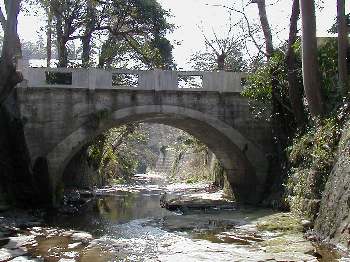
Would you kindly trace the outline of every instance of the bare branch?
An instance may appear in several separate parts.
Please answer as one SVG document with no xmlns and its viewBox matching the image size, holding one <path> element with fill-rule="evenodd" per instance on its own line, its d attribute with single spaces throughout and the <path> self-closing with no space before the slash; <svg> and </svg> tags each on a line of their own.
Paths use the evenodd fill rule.
<svg viewBox="0 0 350 262">
<path fill-rule="evenodd" d="M 7 22 L 5 17 L 2 11 L 1 6 L 0 8 L 0 21 L 3 31 L 7 30 L 6 29 L 6 24 Z"/>
<path fill-rule="evenodd" d="M 211 41 L 209 41 L 205 34 L 204 35 L 203 29 L 201 29 L 198 25 L 198 27 L 200 30 L 205 40 L 205 42 L 208 46 L 212 48 L 214 52 L 218 57 L 219 53 L 211 43 Z"/>
<path fill-rule="evenodd" d="M 225 49 L 224 51 L 225 47 L 221 45 L 220 40 L 218 38 L 216 33 L 214 29 L 212 27 L 212 29 L 215 39 L 216 42 L 219 47 L 219 50 L 220 48 L 222 52 L 223 52 L 227 51 Z"/>
<path fill-rule="evenodd" d="M 248 34 L 255 46 L 258 50 L 258 51 L 266 56 L 267 56 L 267 53 L 263 51 L 257 42 L 252 31 L 252 29 L 248 18 L 244 11 L 239 10 L 232 7 L 231 7 L 224 5 L 212 5 L 212 6 L 225 8 L 231 11 L 241 14 L 246 23 L 248 31 Z"/>
<path fill-rule="evenodd" d="M 141 51 L 139 45 L 138 47 L 138 43 L 132 36 L 124 35 L 123 36 L 123 37 L 134 51 L 142 57 L 144 61 L 144 63 L 150 67 L 152 66 L 152 64 L 149 58 Z"/>
<path fill-rule="evenodd" d="M 293 3 L 292 12 L 290 20 L 290 27 L 288 43 L 288 48 L 286 54 L 286 61 L 288 60 L 290 56 L 293 49 L 293 46 L 297 38 L 297 34 L 298 30 L 297 25 L 297 21 L 299 20 L 300 12 L 299 1 L 295 0 Z"/>
</svg>

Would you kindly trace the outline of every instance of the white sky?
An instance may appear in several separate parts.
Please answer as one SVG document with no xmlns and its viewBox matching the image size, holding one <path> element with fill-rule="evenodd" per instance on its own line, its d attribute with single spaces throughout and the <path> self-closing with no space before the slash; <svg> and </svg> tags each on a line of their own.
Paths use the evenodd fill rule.
<svg viewBox="0 0 350 262">
<path fill-rule="evenodd" d="M 227 33 L 228 13 L 226 9 L 212 6 L 216 4 L 231 6 L 235 3 L 242 1 L 238 0 L 158 0 L 165 10 L 170 10 L 173 16 L 170 21 L 176 25 L 176 29 L 168 37 L 174 42 L 180 42 L 182 45 L 174 45 L 174 56 L 179 68 L 189 69 L 187 63 L 191 54 L 204 48 L 204 40 L 201 32 L 198 26 L 200 25 L 208 37 L 213 36 L 212 31 L 213 30 L 223 37 Z M 267 5 L 274 3 L 276 4 L 268 6 L 268 16 L 272 28 L 277 32 L 279 32 L 278 36 L 274 40 L 276 44 L 286 39 L 288 34 L 288 26 L 292 0 L 266 0 Z M 38 38 L 38 35 L 44 33 L 40 27 L 45 24 L 44 18 L 37 16 L 27 16 L 21 15 L 19 18 L 19 33 L 21 38 L 27 40 L 34 40 Z M 327 31 L 333 23 L 336 15 L 336 0 L 324 0 L 322 4 L 323 9 L 317 12 L 317 24 L 318 36 L 323 36 L 327 35 Z M 256 5 L 252 4 L 246 10 L 248 17 L 258 22 L 258 13 Z M 238 3 L 235 7 L 239 8 Z M 350 4 L 347 8 L 350 10 Z"/>
</svg>

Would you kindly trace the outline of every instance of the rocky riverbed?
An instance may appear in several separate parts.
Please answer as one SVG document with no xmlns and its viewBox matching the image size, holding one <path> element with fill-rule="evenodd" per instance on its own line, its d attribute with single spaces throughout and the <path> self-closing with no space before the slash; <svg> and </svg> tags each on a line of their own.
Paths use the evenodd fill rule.
<svg viewBox="0 0 350 262">
<path fill-rule="evenodd" d="M 211 192 L 206 185 L 167 185 L 164 181 L 146 176 L 140 176 L 128 185 L 122 185 L 96 190 L 89 197 L 85 193 L 84 198 L 90 201 L 80 201 L 80 208 L 74 212 L 50 213 L 39 211 L 24 212 L 11 210 L 0 214 L 0 261 L 167 261 L 328 261 L 350 261 L 345 255 L 306 239 L 303 232 L 309 227 L 308 221 L 302 221 L 286 213 L 279 213 L 266 209 L 246 208 L 226 205 L 232 201 L 223 199 L 221 192 Z M 160 207 L 160 200 L 165 192 L 171 203 L 182 204 L 181 208 L 173 212 Z M 189 198 L 197 204 L 189 208 L 182 208 L 190 203 Z M 209 199 L 217 203 L 213 206 Z M 203 209 L 204 203 L 209 205 Z"/>
</svg>

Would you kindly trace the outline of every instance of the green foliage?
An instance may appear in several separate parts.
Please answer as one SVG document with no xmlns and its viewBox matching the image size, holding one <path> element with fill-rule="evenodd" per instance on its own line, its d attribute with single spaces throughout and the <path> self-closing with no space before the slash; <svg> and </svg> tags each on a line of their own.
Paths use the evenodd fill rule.
<svg viewBox="0 0 350 262">
<path fill-rule="evenodd" d="M 329 169 L 333 162 L 336 147 L 339 139 L 340 131 L 339 125 L 337 119 L 334 117 L 328 118 L 318 122 L 315 127 L 310 127 L 306 133 L 295 138 L 293 144 L 289 149 L 289 155 L 291 163 L 300 167 L 307 168 L 311 168 L 315 170 L 323 173 L 327 173 Z"/>
<path fill-rule="evenodd" d="M 145 144 L 147 140 L 147 135 L 143 133 L 140 125 L 134 124 L 130 125 L 125 125 L 118 128 L 113 128 L 104 133 L 96 138 L 87 150 L 89 163 L 97 170 L 100 175 L 104 175 L 110 180 L 126 179 L 135 173 L 140 162 L 139 152 L 140 152 L 136 145 Z"/>
<path fill-rule="evenodd" d="M 174 67 L 172 52 L 172 46 L 169 41 L 165 36 L 168 31 L 172 30 L 173 25 L 167 22 L 169 15 L 156 0 L 148 0 L 144 1 L 136 0 L 129 1 L 123 0 L 113 0 L 110 5 L 107 5 L 107 14 L 98 14 L 99 17 L 103 17 L 104 24 L 108 25 L 113 24 L 115 20 L 120 21 L 108 33 L 108 40 L 103 44 L 100 56 L 99 66 L 102 67 L 108 66 L 140 68 L 145 65 L 149 68 L 164 68 L 169 69 Z M 110 21 L 111 17 L 114 20 Z M 127 61 L 133 61 L 130 63 Z"/>
<path fill-rule="evenodd" d="M 171 147 L 171 149 L 175 150 L 176 152 L 180 152 L 185 153 L 189 151 L 197 152 L 197 153 L 201 152 L 205 152 L 208 150 L 207 146 L 200 141 L 196 138 L 192 136 L 185 133 L 182 135 L 178 136 L 176 141 Z"/>
<path fill-rule="evenodd" d="M 338 63 L 338 54 L 337 39 L 327 39 L 327 41 L 319 47 L 318 52 L 318 59 L 320 67 L 321 76 L 322 90 L 325 101 L 326 111 L 331 113 L 331 114 L 341 106 L 343 102 L 342 100 L 341 89 L 337 87 Z"/>
<path fill-rule="evenodd" d="M 280 50 L 276 50 L 268 62 L 261 66 L 247 78 L 247 83 L 246 87 L 242 93 L 243 96 L 249 98 L 251 107 L 256 117 L 270 120 L 272 111 L 272 96 L 274 95 L 283 108 L 290 112 L 290 104 L 288 90 L 287 70 L 285 60 L 285 54 Z M 301 64 L 298 70 L 299 82 L 301 82 Z M 295 50 L 298 50 L 298 45 L 295 45 Z M 301 61 L 298 58 L 298 63 Z M 274 84 L 274 90 L 272 89 Z"/>
<path fill-rule="evenodd" d="M 337 151 L 341 130 L 337 117 L 332 117 L 316 122 L 316 125 L 309 127 L 307 131 L 303 134 L 297 135 L 293 141 L 293 143 L 288 149 L 289 155 L 289 159 L 292 165 L 289 177 L 287 181 L 286 186 L 288 197 L 287 201 L 288 201 L 293 211 L 301 215 L 313 218 L 312 209 L 305 207 L 305 203 L 321 198 L 321 194 L 324 190 L 325 184 L 332 169 Z"/>
<path fill-rule="evenodd" d="M 319 47 L 318 52 L 318 58 L 320 69 L 323 89 L 326 93 L 326 96 L 332 89 L 333 91 L 336 86 L 336 78 L 338 70 L 337 68 L 338 66 L 338 61 L 337 40 L 335 39 L 329 39 L 331 40 L 327 40 L 324 44 Z"/>
<path fill-rule="evenodd" d="M 90 0 L 86 1 L 80 0 L 26 0 L 25 8 L 29 13 L 29 10 L 34 10 L 38 13 L 38 8 L 45 12 L 48 17 L 52 17 L 52 25 L 53 33 L 57 38 L 57 47 L 63 55 L 75 60 L 79 59 L 78 55 L 85 59 L 93 54 L 100 53 L 99 66 L 101 67 L 116 66 L 120 67 L 127 66 L 131 67 L 146 66 L 150 68 L 173 68 L 172 46 L 166 38 L 167 32 L 171 31 L 174 26 L 167 21 L 169 16 L 169 12 L 163 9 L 159 3 L 155 0 L 116 0 L 104 1 Z M 82 45 L 76 48 L 74 47 L 75 40 L 81 40 Z M 100 50 L 98 42 L 103 39 L 102 50 Z M 67 46 L 67 50 L 61 50 Z M 125 62 L 133 60 L 128 64 Z"/>
<path fill-rule="evenodd" d="M 172 53 L 173 46 L 171 44 L 169 40 L 164 37 L 156 37 L 155 39 L 150 42 L 149 48 L 151 52 L 152 56 L 151 56 L 150 60 L 153 61 L 155 69 L 156 68 L 167 69 L 171 69 L 174 67 L 174 63 Z"/>
<path fill-rule="evenodd" d="M 175 154 L 175 158 L 170 171 L 169 176 L 170 180 L 189 183 L 193 183 L 207 181 L 211 181 L 211 177 L 209 172 L 208 163 L 209 149 L 204 144 L 194 137 L 184 132 L 180 132 L 175 141 L 171 145 L 166 148 L 161 148 L 161 150 L 171 151 Z"/>
<path fill-rule="evenodd" d="M 272 89 L 271 84 L 270 86 L 271 80 L 270 71 L 269 65 L 264 65 L 258 69 L 255 73 L 250 75 L 247 79 L 247 87 L 243 90 L 242 95 L 250 99 L 250 105 L 253 112 L 255 116 L 259 118 L 267 115 L 269 119 L 269 113 L 271 109 Z"/>
<path fill-rule="evenodd" d="M 340 92 L 337 88 L 337 45 L 335 40 L 328 40 L 318 48 L 318 58 L 320 67 L 322 91 L 328 114 L 322 119 L 312 119 L 309 114 L 307 126 L 304 130 L 292 130 L 292 125 L 288 127 L 288 135 L 295 138 L 286 142 L 291 144 L 285 149 L 288 154 L 289 175 L 285 183 L 286 195 L 286 200 L 294 212 L 312 219 L 317 212 L 317 205 L 333 165 L 339 141 L 340 133 L 340 126 L 337 111 L 343 103 Z M 273 96 L 288 112 L 290 107 L 287 76 L 287 71 L 283 49 L 274 52 L 272 58 L 255 72 L 249 76 L 247 86 L 243 93 L 243 95 L 249 98 L 254 112 L 257 117 L 265 117 L 270 120 L 272 111 Z M 301 53 L 300 41 L 293 46 L 297 59 L 297 75 L 299 84 L 302 88 L 302 76 Z M 273 84 L 274 90 L 271 89 Z"/>
<path fill-rule="evenodd" d="M 328 31 L 328 33 L 334 33 L 332 34 L 338 33 L 337 22 L 337 18 L 333 19 L 335 20 L 332 26 Z M 350 27 L 350 13 L 348 13 L 347 15 L 346 13 L 346 18 L 348 27 Z"/>
<path fill-rule="evenodd" d="M 268 62 L 261 66 L 247 78 L 247 84 L 245 89 L 242 94 L 250 99 L 253 111 L 257 117 L 265 117 L 270 118 L 272 98 L 272 83 L 274 83 L 275 89 L 275 95 L 277 99 L 288 111 L 290 107 L 288 88 L 287 70 L 285 60 L 285 54 L 282 49 L 274 52 L 273 56 Z M 342 102 L 341 93 L 337 88 L 337 64 L 338 60 L 337 55 L 337 44 L 336 40 L 330 39 L 318 48 L 318 59 L 320 67 L 322 90 L 327 108 L 327 112 L 333 112 L 338 109 Z M 299 41 L 293 47 L 297 57 L 297 73 L 299 85 L 302 87 L 302 75 L 301 52 L 301 46 Z"/>
</svg>

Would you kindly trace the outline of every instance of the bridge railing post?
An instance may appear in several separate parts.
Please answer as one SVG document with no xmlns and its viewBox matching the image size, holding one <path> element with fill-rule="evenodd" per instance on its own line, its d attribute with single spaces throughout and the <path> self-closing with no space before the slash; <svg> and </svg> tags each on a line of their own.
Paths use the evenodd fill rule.
<svg viewBox="0 0 350 262">
<path fill-rule="evenodd" d="M 26 60 L 22 58 L 21 58 L 17 60 L 16 69 L 16 71 L 21 73 L 23 77 L 23 81 L 17 84 L 19 85 L 16 86 L 24 88 L 27 87 L 28 87 L 28 81 L 30 68 L 29 67 L 29 60 Z"/>
<path fill-rule="evenodd" d="M 152 75 L 153 89 L 157 91 L 162 89 L 161 85 L 160 84 L 161 70 L 157 69 L 155 69 L 152 71 Z"/>
<path fill-rule="evenodd" d="M 97 73 L 95 68 L 89 68 L 88 71 L 88 88 L 91 90 L 96 89 L 96 79 Z"/>
<path fill-rule="evenodd" d="M 93 90 L 94 89 L 101 89 L 103 88 L 108 89 L 112 88 L 112 74 L 111 72 L 107 70 L 103 70 L 95 68 L 89 68 L 88 71 L 88 88 Z"/>
<path fill-rule="evenodd" d="M 105 70 L 94 68 L 85 69 L 81 68 L 28 68 L 26 61 L 19 60 L 17 70 L 22 72 L 25 80 L 17 86 L 65 88 L 114 89 L 158 90 L 191 91 L 200 91 L 232 92 L 239 93 L 244 89 L 242 82 L 247 75 L 244 73 L 220 71 L 213 72 L 191 71 L 165 71 L 157 69 L 153 70 L 129 70 L 125 69 Z"/>
<path fill-rule="evenodd" d="M 203 72 L 202 75 L 202 86 L 203 90 L 210 90 L 210 78 L 208 73 L 207 72 Z"/>
<path fill-rule="evenodd" d="M 53 71 L 54 72 L 63 72 L 65 71 L 71 74 L 72 80 L 71 86 L 70 87 L 74 88 L 81 87 L 85 87 L 88 85 L 89 81 L 88 76 L 89 74 L 87 70 L 81 69 L 62 69 L 60 68 Z"/>
<path fill-rule="evenodd" d="M 158 84 L 159 90 L 163 89 L 168 90 L 177 90 L 178 88 L 178 82 L 177 75 L 176 71 L 159 71 L 158 74 Z"/>
<path fill-rule="evenodd" d="M 152 90 L 156 88 L 155 85 L 155 80 L 154 82 L 155 76 L 153 71 L 140 71 L 140 72 L 138 75 L 138 82 L 137 89 Z"/>
</svg>

